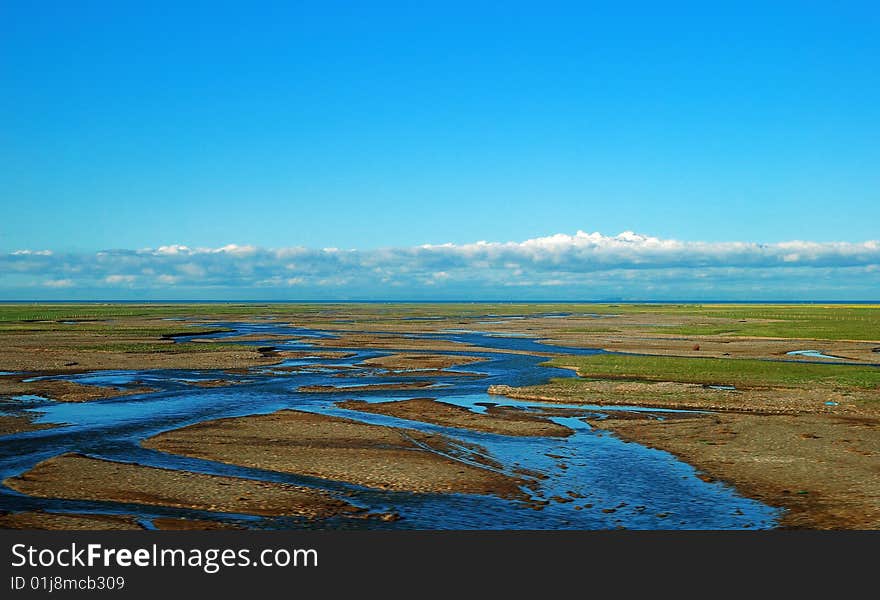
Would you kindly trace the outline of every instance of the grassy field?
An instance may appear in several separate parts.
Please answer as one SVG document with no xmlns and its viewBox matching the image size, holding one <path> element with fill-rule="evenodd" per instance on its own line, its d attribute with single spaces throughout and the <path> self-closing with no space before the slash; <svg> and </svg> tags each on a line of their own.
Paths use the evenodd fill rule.
<svg viewBox="0 0 880 600">
<path fill-rule="evenodd" d="M 80 350 L 110 352 L 133 353 L 179 353 L 202 352 L 217 352 L 235 350 L 251 350 L 255 348 L 244 344 L 222 343 L 161 343 L 139 342 L 130 343 L 126 342 L 109 342 L 104 344 L 80 346 Z"/>
<path fill-rule="evenodd" d="M 624 305 L 591 305 L 593 312 L 604 314 L 655 314 L 696 318 L 697 322 L 686 325 L 662 327 L 660 331 L 671 334 L 684 335 L 718 335 L 816 339 L 880 340 L 880 306 L 874 305 L 688 305 L 667 304 L 661 305 L 628 304 Z"/>
<path fill-rule="evenodd" d="M 164 318 L 241 316 L 275 314 L 301 314 L 319 311 L 333 305 L 269 304 L 201 303 L 185 304 L 91 304 L 58 303 L 60 304 L 0 304 L 0 324 L 11 323 L 43 322 L 81 320 L 90 321 L 137 317 L 148 318 Z"/>
<path fill-rule="evenodd" d="M 548 362 L 553 366 L 577 367 L 579 373 L 582 377 L 594 379 L 619 379 L 645 381 L 666 381 L 715 385 L 731 385 L 741 388 L 760 386 L 794 386 L 827 385 L 880 390 L 880 368 L 795 362 L 740 359 L 692 358 L 677 357 L 603 354 L 594 356 L 557 358 Z M 559 383 L 578 381 L 559 379 Z"/>
<path fill-rule="evenodd" d="M 737 336 L 826 339 L 880 340 L 880 308 L 873 306 L 858 307 L 836 306 L 826 307 L 816 306 L 804 307 L 796 306 L 780 308 L 764 306 L 741 307 L 737 310 L 701 310 L 690 313 L 712 318 L 714 322 L 669 328 L 665 330 L 670 333 L 690 335 L 732 335 Z M 728 322 L 717 322 L 725 318 Z"/>
<path fill-rule="evenodd" d="M 0 304 L 0 332 L 41 332 L 60 331 L 76 327 L 78 331 L 115 335 L 127 334 L 152 337 L 199 330 L 161 319 L 191 317 L 220 320 L 272 315 L 280 319 L 340 319 L 388 325 L 401 319 L 438 318 L 462 318 L 560 313 L 641 316 L 662 315 L 665 319 L 661 325 L 630 324 L 610 318 L 597 320 L 596 327 L 580 325 L 570 328 L 563 319 L 557 324 L 560 331 L 591 333 L 619 331 L 625 333 L 642 330 L 677 335 L 709 335 L 716 336 L 794 338 L 828 340 L 857 340 L 880 341 L 880 305 L 777 305 L 683 304 L 598 304 L 454 303 L 424 304 L 389 303 L 317 304 L 280 303 L 108 304 Z M 675 323 L 675 317 L 681 317 L 683 323 Z M 156 320 L 145 325 L 144 319 Z"/>
<path fill-rule="evenodd" d="M 545 304 L 473 303 L 218 303 L 142 304 L 86 303 L 30 304 L 20 303 L 0 304 L 0 322 L 93 319 L 107 319 L 123 317 L 143 317 L 156 318 L 169 317 L 234 315 L 241 316 L 329 314 L 337 313 L 341 316 L 414 317 L 477 316 L 492 314 L 500 316 L 564 312 L 595 312 L 592 304 Z"/>
</svg>

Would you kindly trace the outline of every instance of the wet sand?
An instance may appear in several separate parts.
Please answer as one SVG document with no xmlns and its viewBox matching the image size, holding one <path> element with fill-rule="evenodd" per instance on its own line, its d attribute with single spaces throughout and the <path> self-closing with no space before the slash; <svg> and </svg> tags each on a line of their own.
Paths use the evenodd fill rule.
<svg viewBox="0 0 880 600">
<path fill-rule="evenodd" d="M 159 530 L 176 531 L 205 530 L 238 530 L 243 528 L 234 524 L 208 520 L 200 519 L 166 518 L 156 518 L 152 520 L 153 526 Z"/>
<path fill-rule="evenodd" d="M 481 357 L 460 355 L 415 353 L 399 353 L 386 356 L 371 358 L 364 360 L 360 364 L 365 366 L 381 368 L 391 370 L 443 370 L 455 366 L 459 366 L 488 360 Z"/>
<path fill-rule="evenodd" d="M 322 518 L 353 512 L 354 507 L 316 490 L 284 484 L 163 469 L 91 458 L 75 454 L 66 454 L 43 461 L 22 475 L 6 479 L 3 483 L 16 491 L 36 497 L 84 500 L 101 500 L 203 510 L 208 511 L 270 516 L 298 516 L 310 518 Z"/>
<path fill-rule="evenodd" d="M 876 399 L 878 393 L 868 390 L 824 388 L 782 387 L 739 390 L 713 389 L 700 384 L 673 382 L 648 382 L 605 380 L 578 380 L 577 385 L 564 381 L 520 388 L 503 385 L 489 386 L 488 393 L 523 400 L 534 400 L 544 402 L 617 406 L 621 405 L 690 410 L 704 410 L 761 414 L 802 414 L 807 413 L 869 415 L 877 414 Z"/>
<path fill-rule="evenodd" d="M 219 369 L 246 368 L 276 364 L 282 361 L 279 357 L 268 356 L 255 349 L 243 348 L 239 350 L 219 350 L 200 352 L 182 352 L 168 351 L 158 352 L 94 351 L 78 349 L 44 348 L 35 349 L 23 346 L 0 351 L 0 362 L 5 370 L 44 373 L 72 373 L 97 370 L 109 370 L 186 369 Z M 209 348 L 216 344 L 204 344 Z M 175 342 L 168 341 L 169 346 Z"/>
<path fill-rule="evenodd" d="M 221 379 L 211 379 L 213 380 L 188 381 L 187 384 L 195 387 L 208 388 L 213 388 L 233 386 L 243 383 L 242 381 Z"/>
<path fill-rule="evenodd" d="M 784 416 L 764 416 L 740 414 L 714 414 L 696 418 L 657 420 L 612 418 L 590 421 L 594 426 L 612 431 L 624 439 L 670 452 L 708 475 L 731 483 L 742 493 L 771 505 L 788 509 L 781 522 L 784 527 L 820 529 L 880 529 L 880 422 L 877 418 L 816 415 Z"/>
<path fill-rule="evenodd" d="M 376 403 L 352 400 L 336 403 L 342 408 L 391 416 L 456 428 L 461 428 L 504 435 L 521 436 L 567 436 L 573 433 L 571 429 L 554 423 L 545 417 L 510 407 L 493 407 L 488 409 L 487 414 L 478 414 L 459 406 L 426 398 L 418 398 L 403 401 Z"/>
<path fill-rule="evenodd" d="M 13 415 L 0 415 L 0 436 L 32 431 L 50 429 L 59 426 L 59 424 L 49 423 L 34 423 L 33 421 L 38 415 L 31 413 Z"/>
<path fill-rule="evenodd" d="M 871 350 L 878 345 L 873 342 L 838 340 L 810 340 L 740 337 L 664 334 L 660 331 L 634 331 L 625 333 L 568 334 L 553 334 L 548 342 L 565 346 L 597 348 L 613 352 L 656 355 L 701 357 L 769 359 L 811 362 L 828 362 L 828 359 L 799 355 L 789 355 L 788 351 L 815 350 L 841 358 L 834 362 L 847 363 L 880 363 L 880 356 Z"/>
<path fill-rule="evenodd" d="M 54 380 L 23 381 L 35 376 L 33 373 L 27 375 L 5 376 L 0 377 L 0 396 L 10 396 L 33 395 L 61 402 L 84 402 L 100 399 L 147 393 L 155 390 L 145 387 L 127 387 L 123 388 L 85 385 L 70 381 Z"/>
<path fill-rule="evenodd" d="M 416 492 L 493 494 L 504 496 L 517 496 L 522 481 L 452 458 L 453 449 L 446 438 L 410 430 L 372 425 L 346 419 L 292 410 L 283 410 L 270 414 L 208 421 L 158 435 L 143 442 L 145 447 L 166 452 L 250 467 L 323 478 L 380 489 Z"/>
<path fill-rule="evenodd" d="M 286 359 L 290 359 L 311 358 L 315 357 L 333 359 L 345 359 L 355 356 L 356 354 L 352 352 L 338 351 L 322 351 L 324 350 L 306 351 L 276 350 L 275 354 Z"/>
<path fill-rule="evenodd" d="M 70 531 L 125 530 L 143 530 L 135 517 L 128 515 L 70 514 L 64 513 L 31 512 L 20 512 L 0 516 L 0 528 L 5 529 L 60 530 Z"/>
<path fill-rule="evenodd" d="M 521 399 L 580 404 L 641 406 L 708 411 L 713 413 L 681 416 L 670 413 L 661 416 L 635 412 L 611 413 L 608 419 L 588 421 L 594 426 L 611 431 L 623 439 L 667 451 L 704 472 L 707 478 L 724 480 L 744 495 L 787 510 L 780 525 L 791 528 L 840 529 L 880 529 L 880 409 L 876 390 L 828 386 L 751 388 L 740 390 L 716 390 L 697 384 L 673 382 L 649 382 L 581 379 L 521 388 L 494 385 L 489 392 Z"/>
<path fill-rule="evenodd" d="M 699 384 L 603 380 L 584 382 L 577 389 L 553 383 L 525 388 L 495 386 L 489 391 L 523 399 L 562 402 L 714 410 L 722 414 L 686 419 L 667 414 L 664 421 L 646 420 L 638 413 L 625 413 L 597 424 L 628 439 L 670 451 L 708 474 L 734 484 L 742 493 L 790 509 L 782 524 L 789 527 L 880 527 L 877 515 L 877 442 L 877 391 L 827 388 L 769 388 L 732 391 L 709 389 Z M 388 369 L 419 369 L 407 350 L 496 352 L 500 350 L 444 340 L 406 338 L 403 333 L 436 332 L 449 328 L 528 334 L 563 346 L 600 348 L 631 353 L 813 361 L 822 359 L 788 356 L 788 351 L 813 349 L 854 362 L 880 362 L 879 341 L 789 339 L 665 333 L 667 329 L 683 326 L 726 325 L 730 320 L 649 312 L 600 318 L 576 315 L 557 320 L 533 316 L 515 320 L 482 316 L 448 316 L 434 320 L 407 320 L 390 308 L 340 306 L 333 310 L 324 307 L 305 318 L 284 317 L 315 328 L 364 331 L 313 340 L 317 346 L 371 348 L 401 352 L 368 365 Z M 450 448 L 445 438 L 390 428 L 351 431 L 312 422 L 277 427 L 258 420 L 271 415 L 209 422 L 158 436 L 178 445 L 181 453 L 250 466 L 276 465 L 293 473 L 304 473 L 388 489 L 435 491 L 483 490 L 487 493 L 516 494 L 509 478 L 426 451 L 425 446 L 448 452 Z M 78 331 L 73 324 L 68 331 L 5 331 L 0 349 L 0 370 L 33 371 L 42 374 L 110 369 L 226 369 L 244 375 L 253 367 L 276 365 L 284 359 L 319 355 L 337 359 L 351 354 L 341 351 L 261 351 L 255 347 L 221 348 L 216 342 L 293 339 L 297 336 L 253 334 L 204 343 L 198 351 L 174 352 L 172 339 L 133 333 L 114 337 L 113 342 L 162 344 L 162 352 L 95 349 L 109 341 L 100 334 Z M 109 491 L 121 498 L 155 491 L 154 481 L 167 485 L 171 500 L 182 503 L 191 475 L 132 465 L 108 464 L 149 471 Z M 38 391 L 3 386 L 21 379 L 0 375 L 0 395 L 33 394 L 65 401 L 80 401 L 139 392 L 58 382 L 66 385 Z M 30 472 L 56 481 L 30 482 L 58 493 L 88 493 L 76 489 L 79 470 L 109 472 L 106 467 L 70 466 L 68 455 L 43 462 Z M 432 405 L 387 406 L 422 421 L 463 427 L 470 418 Z M 93 515 L 61 516 L 20 512 L 0 519 L 38 519 L 89 518 Z M 0 417 L 0 427 L 50 427 L 22 421 L 20 415 Z M 513 427 L 508 423 L 486 424 L 486 418 L 497 422 L 504 409 L 495 407 L 474 427 Z M 253 427 L 235 426 L 214 440 L 224 421 L 257 420 Z M 198 505 L 209 505 L 216 486 L 205 484 L 207 492 L 196 490 Z M 119 318 L 136 327 L 156 326 L 158 319 Z M 416 375 L 453 375 L 442 368 L 409 371 Z M 259 321 L 259 317 L 238 317 L 230 313 L 227 320 Z M 465 470 L 455 474 L 449 464 L 436 465 L 437 458 Z M 555 354 L 503 350 L 507 352 L 551 356 Z M 438 472 L 443 482 L 424 481 Z M 167 472 L 187 478 L 170 482 Z M 208 324 L 220 318 L 191 319 Z M 93 476 L 95 486 L 104 483 L 104 478 Z"/>
<path fill-rule="evenodd" d="M 498 353 L 521 354 L 552 357 L 557 355 L 556 353 L 492 348 L 479 346 L 462 342 L 449 341 L 437 339 L 424 339 L 407 337 L 402 334 L 346 333 L 337 338 L 323 338 L 314 340 L 315 344 L 322 347 L 337 348 L 364 348 L 394 350 L 417 350 L 441 352 L 460 352 L 464 351 Z"/>
<path fill-rule="evenodd" d="M 368 348 L 397 350 L 460 351 L 467 350 L 473 347 L 468 344 L 441 340 L 410 338 L 400 334 L 380 334 L 358 333 L 352 334 L 346 333 L 334 338 L 323 338 L 314 340 L 315 345 L 326 348 Z"/>
<path fill-rule="evenodd" d="M 229 342 L 219 339 L 211 343 L 187 344 L 187 349 L 176 345 L 179 337 L 187 335 L 205 335 L 229 330 L 212 327 L 193 328 L 190 334 L 188 326 L 171 324 L 162 318 L 119 317 L 86 325 L 62 325 L 53 321 L 36 324 L 20 323 L 17 328 L 0 330 L 3 342 L 0 346 L 0 364 L 4 371 L 51 373 L 71 373 L 96 370 L 145 369 L 208 369 L 243 368 L 280 362 L 277 357 L 267 356 L 254 346 L 220 345 L 214 342 Z"/>
<path fill-rule="evenodd" d="M 145 530 L 137 517 L 130 515 L 56 513 L 33 511 L 22 512 L 0 515 L 0 529 L 58 530 L 63 531 L 133 530 Z M 172 531 L 193 530 L 229 530 L 242 528 L 233 524 L 201 519 L 167 518 L 156 518 L 151 521 L 155 529 Z"/>
</svg>

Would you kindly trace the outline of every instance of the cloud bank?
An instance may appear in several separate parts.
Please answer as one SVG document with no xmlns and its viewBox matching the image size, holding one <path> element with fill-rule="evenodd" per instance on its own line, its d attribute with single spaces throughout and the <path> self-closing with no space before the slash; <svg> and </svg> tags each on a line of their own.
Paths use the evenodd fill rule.
<svg viewBox="0 0 880 600">
<path fill-rule="evenodd" d="M 412 299 L 789 299 L 838 299 L 871 300 L 880 298 L 880 242 L 824 242 L 794 241 L 770 244 L 739 242 L 695 242 L 664 239 L 628 232 L 613 236 L 578 231 L 575 235 L 560 234 L 517 242 L 483 242 L 360 250 L 298 247 L 276 248 L 232 244 L 216 248 L 194 248 L 179 244 L 134 250 L 118 249 L 89 253 L 64 253 L 46 249 L 20 249 L 0 255 L 0 297 L 7 299 L 75 298 L 80 299 Z"/>
</svg>

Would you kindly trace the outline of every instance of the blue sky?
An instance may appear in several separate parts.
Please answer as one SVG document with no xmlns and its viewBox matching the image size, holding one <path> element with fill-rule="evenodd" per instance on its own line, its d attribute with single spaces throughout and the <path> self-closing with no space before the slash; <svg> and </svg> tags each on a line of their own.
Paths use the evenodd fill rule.
<svg viewBox="0 0 880 600">
<path fill-rule="evenodd" d="M 375 298 L 389 296 L 528 298 L 879 298 L 878 254 L 868 242 L 880 239 L 880 35 L 880 10 L 874 2 L 602 2 L 280 2 L 276 3 L 4 2 L 0 6 L 0 298 Z M 467 250 L 476 241 L 520 244 L 558 234 L 570 236 L 569 248 L 554 248 L 557 272 L 546 267 L 547 256 L 520 255 L 497 263 Z M 616 236 L 627 231 L 688 249 L 658 259 L 646 242 Z M 725 243 L 754 244 L 754 261 L 733 260 Z M 324 247 L 358 251 L 344 268 L 323 256 Z M 814 243 L 811 258 L 774 246 L 794 240 Z M 456 251 L 434 251 L 426 265 L 417 247 L 450 243 Z M 308 249 L 294 264 L 280 249 Z M 254 252 L 208 253 L 234 244 Z M 160 247 L 187 246 L 172 259 Z M 202 264 L 220 255 L 238 262 Z M 603 234 L 586 242 L 577 231 Z"/>
</svg>

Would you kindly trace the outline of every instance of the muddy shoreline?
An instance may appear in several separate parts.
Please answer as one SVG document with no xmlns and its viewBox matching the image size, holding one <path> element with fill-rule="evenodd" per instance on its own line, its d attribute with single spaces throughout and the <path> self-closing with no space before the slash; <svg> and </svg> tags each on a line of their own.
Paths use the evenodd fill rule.
<svg viewBox="0 0 880 600">
<path fill-rule="evenodd" d="M 21 493 L 37 497 L 82 500 L 98 500 L 266 516 L 301 516 L 311 518 L 324 518 L 344 513 L 357 512 L 355 508 L 320 491 L 283 484 L 170 470 L 92 458 L 77 454 L 65 454 L 41 462 L 26 473 L 4 480 L 4 485 Z"/>
<path fill-rule="evenodd" d="M 150 466 L 131 464 L 109 444 L 106 451 L 64 452 L 5 479 L 7 486 L 37 499 L 110 502 L 246 515 L 292 517 L 317 520 L 361 515 L 353 505 L 326 490 L 259 480 L 255 469 L 301 477 L 373 491 L 453 498 L 468 495 L 514 500 L 551 513 L 574 503 L 578 512 L 553 522 L 561 526 L 591 510 L 610 516 L 586 522 L 590 528 L 616 527 L 627 503 L 586 500 L 592 489 L 575 493 L 565 475 L 582 467 L 586 477 L 594 456 L 582 457 L 565 440 L 593 443 L 583 419 L 619 447 L 622 440 L 665 451 L 700 470 L 702 481 L 726 481 L 745 496 L 787 510 L 779 524 L 791 528 L 880 528 L 877 459 L 880 455 L 877 388 L 833 384 L 724 386 L 693 382 L 565 377 L 547 382 L 535 357 L 561 357 L 584 347 L 651 355 L 779 360 L 793 351 L 812 349 L 843 358 L 840 364 L 874 364 L 878 342 L 840 339 L 826 341 L 691 334 L 712 327 L 768 327 L 774 320 L 658 314 L 649 306 L 644 314 L 558 315 L 449 314 L 449 307 L 407 309 L 399 315 L 381 305 L 309 309 L 270 328 L 266 316 L 224 316 L 258 326 L 244 327 L 216 318 L 189 319 L 199 330 L 149 317 L 22 323 L 2 331 L 0 395 L 9 397 L 10 410 L 0 418 L 0 434 L 35 445 L 51 424 L 30 422 L 40 413 L 23 412 L 15 397 L 32 395 L 67 404 L 61 415 L 83 416 L 70 431 L 88 449 L 89 414 L 106 419 L 97 427 L 116 427 L 105 414 L 144 422 L 143 436 L 125 441 L 155 451 Z M 0 516 L 0 527 L 80 529 L 145 527 L 138 515 L 41 511 L 28 508 Z M 146 525 L 161 529 L 237 527 L 235 522 L 152 516 Z M 583 405 L 712 411 L 683 417 L 674 412 L 596 411 L 599 416 L 584 417 Z M 216 462 L 212 475 L 176 470 L 188 457 Z M 625 461 L 595 488 L 620 480 L 626 469 L 642 469 L 637 461 Z M 562 483 L 542 500 L 528 494 L 557 479 Z M 484 396 L 489 393 L 523 401 L 497 406 Z M 117 375 L 121 371 L 144 371 L 143 383 Z M 175 416 L 173 422 L 152 421 L 151 410 Z M 539 453 L 528 454 L 529 437 L 541 441 Z M 411 398 L 405 390 L 423 390 L 435 398 Z M 747 528 L 748 520 L 710 522 Z M 96 386 L 62 378 L 78 373 Z M 342 408 L 351 419 L 321 413 Z M 557 347 L 536 345 L 534 340 L 558 341 Z M 696 521 L 667 522 L 669 527 L 684 527 Z M 632 523 L 655 528 L 632 513 Z M 133 405 L 137 420 L 126 414 L 126 402 Z M 816 358 L 796 356 L 790 360 L 815 363 Z M 24 380 L 51 374 L 61 378 Z M 648 486 L 644 505 L 655 491 Z M 610 452 L 601 442 L 595 451 Z"/>
<path fill-rule="evenodd" d="M 0 376 L 0 396 L 8 396 L 12 397 L 32 395 L 50 399 L 59 402 L 86 402 L 99 399 L 112 398 L 130 395 L 149 393 L 156 390 L 145 386 L 117 387 L 84 385 L 71 381 L 39 378 L 47 375 L 42 373 L 30 373 L 25 375 Z"/>
<path fill-rule="evenodd" d="M 351 400 L 337 403 L 339 407 L 358 411 L 367 412 L 432 423 L 444 426 L 468 429 L 504 435 L 523 436 L 558 436 L 563 437 L 573 434 L 572 430 L 566 427 L 552 422 L 547 417 L 508 407 L 493 407 L 488 409 L 485 414 L 479 414 L 455 405 L 426 398 L 418 398 L 408 400 L 378 403 Z"/>
<path fill-rule="evenodd" d="M 758 415 L 719 413 L 695 418 L 658 420 L 644 418 L 591 420 L 593 426 L 613 432 L 623 439 L 669 452 L 699 469 L 709 477 L 727 482 L 744 494 L 771 505 L 786 509 L 780 523 L 781 527 L 803 529 L 880 529 L 880 470 L 878 466 L 880 443 L 873 433 L 880 423 L 876 418 L 815 415 Z"/>
<path fill-rule="evenodd" d="M 249 467 L 345 482 L 377 489 L 426 493 L 457 493 L 490 494 L 511 497 L 519 496 L 523 481 L 480 467 L 471 460 L 458 461 L 449 439 L 412 430 L 378 426 L 347 419 L 291 410 L 285 410 L 270 414 L 208 421 L 161 434 L 143 441 L 144 448 Z"/>
</svg>

